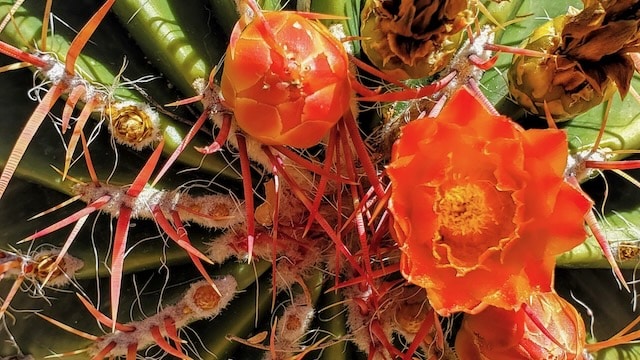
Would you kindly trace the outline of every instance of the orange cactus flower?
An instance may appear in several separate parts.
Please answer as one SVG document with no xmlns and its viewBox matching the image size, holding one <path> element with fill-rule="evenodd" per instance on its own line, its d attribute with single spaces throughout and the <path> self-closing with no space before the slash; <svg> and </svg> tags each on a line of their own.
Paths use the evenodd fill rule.
<svg viewBox="0 0 640 360">
<path fill-rule="evenodd" d="M 243 29 L 237 23 L 231 36 L 221 81 L 221 89 L 226 105 L 233 109 L 237 124 L 246 133 L 267 145 L 286 145 L 302 148 L 313 146 L 321 140 L 349 108 L 352 94 L 349 72 L 349 59 L 341 43 L 325 28 L 318 22 L 292 12 L 281 11 L 264 13 L 264 19 L 255 19 Z"/>
<path fill-rule="evenodd" d="M 573 306 L 554 292 L 534 294 L 527 303 L 527 312 L 524 307 L 517 311 L 512 311 L 494 307 L 490 307 L 475 315 L 465 315 L 461 328 L 456 337 L 455 348 L 460 360 L 503 360 L 554 359 L 583 360 L 586 341 L 586 332 L 584 323 L 580 315 Z"/>
<path fill-rule="evenodd" d="M 415 120 L 404 127 L 392 150 L 392 160 L 387 169 L 392 187 L 389 209 L 392 214 L 392 235 L 402 250 L 401 269 L 408 281 L 427 289 L 431 304 L 440 315 L 447 316 L 454 312 L 477 313 L 489 305 L 516 310 L 534 291 L 551 291 L 555 256 L 580 244 L 587 237 L 582 220 L 592 203 L 578 190 L 563 180 L 568 153 L 566 135 L 558 129 L 541 129 L 525 130 L 506 117 L 493 115 L 464 87 L 455 94 L 436 119 L 426 118 Z"/>
</svg>

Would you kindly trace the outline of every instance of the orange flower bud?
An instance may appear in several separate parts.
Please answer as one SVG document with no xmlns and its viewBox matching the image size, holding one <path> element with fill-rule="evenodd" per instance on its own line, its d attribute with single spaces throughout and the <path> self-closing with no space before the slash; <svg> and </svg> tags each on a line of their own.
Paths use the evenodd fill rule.
<svg viewBox="0 0 640 360">
<path fill-rule="evenodd" d="M 455 348 L 460 360 L 504 360 L 553 359 L 580 360 L 584 358 L 584 347 L 586 343 L 586 333 L 584 323 L 580 315 L 573 306 L 554 292 L 533 294 L 528 302 L 516 311 L 507 310 L 494 307 L 490 307 L 475 315 L 466 314 L 463 320 L 461 328 L 456 337 Z"/>
<path fill-rule="evenodd" d="M 258 16 L 242 30 L 239 25 L 234 28 L 227 51 L 221 85 L 221 89 L 226 105 L 233 109 L 237 124 L 243 131 L 267 145 L 286 145 L 303 148 L 315 145 L 323 138 L 348 109 L 352 95 L 349 73 L 349 59 L 341 43 L 325 28 L 319 23 L 292 12 L 281 11 L 264 13 L 266 25 Z"/>
<path fill-rule="evenodd" d="M 551 290 L 555 256 L 580 244 L 586 237 L 583 218 L 592 204 L 581 192 L 563 180 L 568 153 L 566 135 L 558 129 L 524 130 L 504 116 L 494 116 L 465 88 L 455 94 L 436 119 L 427 118 L 415 120 L 404 127 L 392 150 L 392 160 L 387 170 L 392 186 L 389 208 L 393 216 L 392 235 L 402 250 L 401 269 L 408 281 L 427 289 L 430 302 L 439 314 L 445 316 L 460 311 L 475 313 L 490 305 L 513 310 L 528 299 L 532 292 Z"/>
</svg>

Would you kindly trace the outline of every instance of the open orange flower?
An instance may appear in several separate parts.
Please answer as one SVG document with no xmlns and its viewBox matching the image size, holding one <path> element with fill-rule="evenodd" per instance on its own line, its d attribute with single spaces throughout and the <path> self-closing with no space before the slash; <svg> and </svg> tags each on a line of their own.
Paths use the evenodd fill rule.
<svg viewBox="0 0 640 360">
<path fill-rule="evenodd" d="M 436 119 L 425 118 L 413 121 L 404 127 L 393 148 L 392 159 L 387 171 L 392 183 L 392 191 L 389 208 L 393 216 L 392 235 L 402 249 L 401 270 L 408 281 L 427 289 L 429 298 L 435 310 L 443 316 L 460 311 L 475 313 L 490 305 L 508 309 L 516 309 L 535 291 L 551 291 L 555 256 L 580 244 L 586 237 L 582 219 L 592 204 L 581 192 L 564 181 L 564 174 L 568 153 L 566 136 L 562 131 L 554 129 L 524 130 L 504 116 L 494 116 L 465 88 L 455 94 Z"/>
<path fill-rule="evenodd" d="M 582 360 L 586 343 L 586 332 L 584 323 L 578 311 L 569 303 L 554 292 L 533 294 L 531 298 L 527 303 L 527 312 L 523 309 L 513 311 L 490 307 L 475 315 L 465 315 L 461 328 L 456 337 L 455 348 L 460 360 L 507 360 L 550 359 Z"/>
</svg>

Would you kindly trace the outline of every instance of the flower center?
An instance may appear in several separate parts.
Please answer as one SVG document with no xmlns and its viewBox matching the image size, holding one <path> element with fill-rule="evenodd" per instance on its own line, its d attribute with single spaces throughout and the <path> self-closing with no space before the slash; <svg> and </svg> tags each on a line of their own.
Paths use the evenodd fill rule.
<svg viewBox="0 0 640 360">
<path fill-rule="evenodd" d="M 455 268 L 459 274 L 472 270 L 480 265 L 481 260 L 491 249 L 498 250 L 501 242 L 513 235 L 515 230 L 513 220 L 515 205 L 510 192 L 498 191 L 493 183 L 489 181 L 482 181 L 463 184 L 457 184 L 449 188 L 445 187 L 438 193 L 434 208 L 438 217 L 438 230 L 434 237 L 436 257 Z"/>
<path fill-rule="evenodd" d="M 491 210 L 487 204 L 485 193 L 481 187 L 475 184 L 465 184 L 453 187 L 447 190 L 436 203 L 436 212 L 439 216 L 440 226 L 448 230 L 447 232 L 452 235 L 463 235 L 478 234 L 487 228 L 488 223 L 494 220 Z"/>
</svg>

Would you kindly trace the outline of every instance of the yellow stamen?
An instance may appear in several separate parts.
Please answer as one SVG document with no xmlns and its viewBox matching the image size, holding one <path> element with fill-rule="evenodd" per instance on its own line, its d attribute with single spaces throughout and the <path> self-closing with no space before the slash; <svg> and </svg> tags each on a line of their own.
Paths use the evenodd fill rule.
<svg viewBox="0 0 640 360">
<path fill-rule="evenodd" d="M 494 218 L 490 208 L 487 205 L 485 194 L 481 187 L 475 184 L 464 184 L 455 186 L 445 191 L 436 202 L 436 211 L 439 216 L 440 226 L 448 230 L 451 235 L 462 235 L 462 236 L 481 233 Z"/>
</svg>

